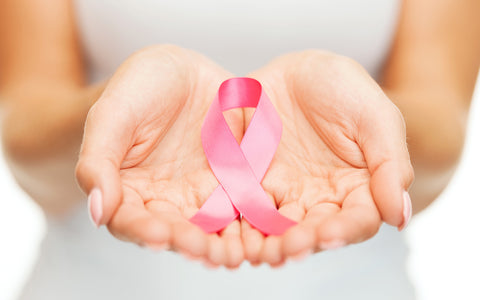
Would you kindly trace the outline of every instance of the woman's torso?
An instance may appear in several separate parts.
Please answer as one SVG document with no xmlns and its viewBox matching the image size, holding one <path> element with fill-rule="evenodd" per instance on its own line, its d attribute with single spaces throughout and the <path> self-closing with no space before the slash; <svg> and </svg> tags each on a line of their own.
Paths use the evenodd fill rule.
<svg viewBox="0 0 480 300">
<path fill-rule="evenodd" d="M 317 254 L 299 263 L 290 262 L 284 268 L 272 269 L 266 266 L 254 268 L 245 262 L 238 271 L 210 270 L 170 252 L 154 253 L 116 240 L 103 228 L 97 231 L 89 223 L 86 208 L 82 206 L 65 222 L 49 220 L 49 230 L 43 243 L 38 263 L 24 291 L 23 299 L 220 299 L 261 299 L 265 298 L 290 299 L 411 299 L 413 294 L 405 272 L 406 247 L 401 236 L 391 227 L 383 226 L 377 236 L 370 241 L 338 250 Z M 77 20 L 86 56 L 91 81 L 102 79 L 112 74 L 121 62 L 133 52 L 151 44 L 170 43 L 193 49 L 206 55 L 237 75 L 244 75 L 280 54 L 310 48 L 326 49 L 357 59 L 373 76 L 377 75 L 388 52 L 396 24 L 399 2 L 384 0 L 360 1 L 356 0 L 316 1 L 299 0 L 235 1 L 209 0 L 204 1 L 182 0 L 155 1 L 151 0 L 132 1 L 120 0 L 77 0 L 76 4 Z"/>
<path fill-rule="evenodd" d="M 361 63 L 371 74 L 376 75 L 380 69 L 393 37 L 399 6 L 399 0 L 264 0 L 203 0 L 199 1 L 187 0 L 170 0 L 166 1 L 152 0 L 129 1 L 125 0 L 76 0 L 77 19 L 82 40 L 92 76 L 101 78 L 111 75 L 121 62 L 134 52 L 142 48 L 153 44 L 168 43 L 190 48 L 206 55 L 237 75 L 241 76 L 263 65 L 276 56 L 289 52 L 313 48 L 325 49 L 349 56 Z"/>
</svg>

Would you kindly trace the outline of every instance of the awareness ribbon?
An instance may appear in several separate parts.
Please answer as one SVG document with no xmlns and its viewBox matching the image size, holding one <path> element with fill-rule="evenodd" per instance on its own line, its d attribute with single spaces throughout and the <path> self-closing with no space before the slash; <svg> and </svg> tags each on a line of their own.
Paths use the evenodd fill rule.
<svg viewBox="0 0 480 300">
<path fill-rule="evenodd" d="M 260 184 L 272 160 L 280 141 L 282 130 L 281 120 L 274 107 L 258 81 L 251 78 L 233 78 L 222 82 L 215 98 L 206 115 L 201 131 L 202 144 L 206 157 L 215 176 L 220 183 L 200 209 L 190 220 L 208 233 L 217 232 L 224 228 L 241 214 L 251 225 L 266 235 L 279 235 L 297 223 L 280 214 L 265 192 Z M 222 113 L 227 110 L 243 107 L 252 107 L 256 109 L 249 125 L 240 144 L 236 141 Z"/>
</svg>

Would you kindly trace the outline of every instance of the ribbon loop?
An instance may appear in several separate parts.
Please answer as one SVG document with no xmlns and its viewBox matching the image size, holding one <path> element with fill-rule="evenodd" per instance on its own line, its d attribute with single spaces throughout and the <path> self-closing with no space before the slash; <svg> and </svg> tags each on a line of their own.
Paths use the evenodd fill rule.
<svg viewBox="0 0 480 300">
<path fill-rule="evenodd" d="M 265 192 L 260 184 L 272 160 L 280 141 L 282 130 L 281 120 L 258 81 L 251 78 L 233 78 L 223 82 L 206 116 L 201 131 L 202 145 L 210 166 L 215 176 L 220 183 L 197 213 L 189 220 L 208 232 L 216 232 L 224 228 L 241 214 L 253 226 L 266 235 L 280 235 L 296 223 L 280 214 Z M 238 145 L 222 113 L 227 110 L 242 107 L 254 107 L 256 110 L 240 144 Z"/>
</svg>

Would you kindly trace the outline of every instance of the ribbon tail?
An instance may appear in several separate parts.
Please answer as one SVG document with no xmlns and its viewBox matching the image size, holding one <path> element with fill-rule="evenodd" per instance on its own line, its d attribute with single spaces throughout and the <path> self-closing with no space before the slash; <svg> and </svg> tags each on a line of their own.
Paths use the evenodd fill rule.
<svg viewBox="0 0 480 300">
<path fill-rule="evenodd" d="M 239 213 L 230 200 L 224 201 L 229 198 L 221 185 L 218 185 L 217 187 L 200 209 L 190 220 L 194 224 L 198 226 L 208 233 L 218 232 L 227 226 L 240 215 Z"/>
</svg>

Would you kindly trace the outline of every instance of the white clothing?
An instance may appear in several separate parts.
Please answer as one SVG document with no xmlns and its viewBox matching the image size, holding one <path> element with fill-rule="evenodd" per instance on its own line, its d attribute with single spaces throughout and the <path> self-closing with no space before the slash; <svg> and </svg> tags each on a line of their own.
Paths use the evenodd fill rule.
<svg viewBox="0 0 480 300">
<path fill-rule="evenodd" d="M 377 236 L 364 243 L 314 255 L 299 263 L 293 261 L 280 269 L 272 269 L 265 265 L 255 269 L 245 262 L 239 270 L 231 272 L 225 269 L 211 270 L 171 252 L 154 253 L 114 239 L 104 227 L 97 231 L 90 223 L 85 204 L 64 222 L 49 220 L 47 236 L 43 242 L 39 260 L 21 299 L 199 299 L 336 299 L 413 299 L 413 289 L 407 278 L 405 263 L 408 250 L 402 237 L 394 227 L 383 226 Z M 378 72 L 389 49 L 396 23 L 399 6 L 399 0 L 316 0 L 244 0 L 240 1 L 214 0 L 136 0 L 76 0 L 77 19 L 92 81 L 105 78 L 113 73 L 120 63 L 136 50 L 152 44 L 169 43 L 193 49 L 204 54 L 239 76 L 263 65 L 276 56 L 288 52 L 310 48 L 326 49 L 357 59 L 374 77 Z"/>
</svg>

